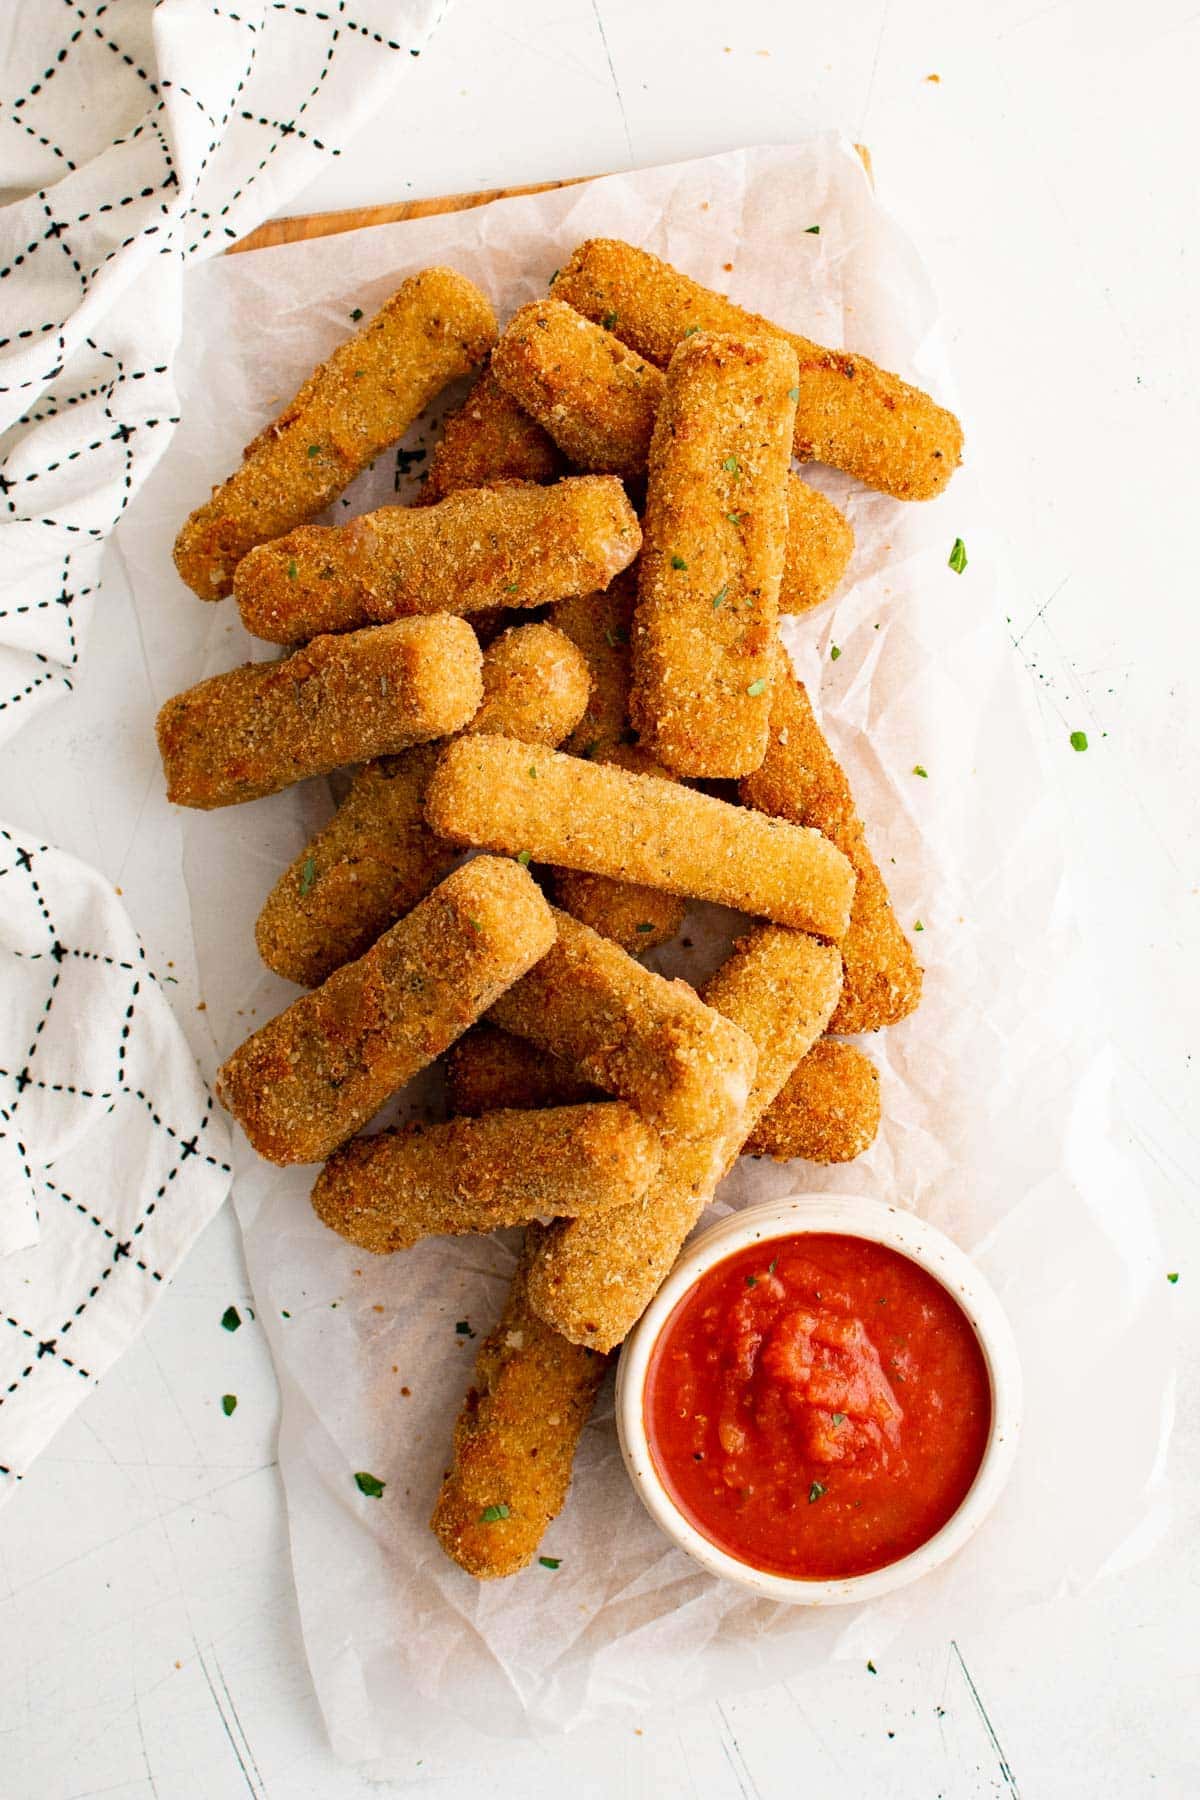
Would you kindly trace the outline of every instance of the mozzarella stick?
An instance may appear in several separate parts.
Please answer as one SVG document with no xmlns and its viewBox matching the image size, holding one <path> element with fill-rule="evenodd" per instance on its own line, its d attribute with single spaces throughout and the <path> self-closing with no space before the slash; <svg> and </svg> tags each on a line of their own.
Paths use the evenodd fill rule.
<svg viewBox="0 0 1200 1800">
<path fill-rule="evenodd" d="M 364 956 L 336 971 L 319 989 L 298 999 L 244 1042 L 217 1072 L 217 1093 L 260 1155 L 280 1165 L 322 1160 L 366 1124 L 387 1097 L 438 1056 L 548 950 L 555 937 L 554 919 L 536 884 L 520 866 L 505 859 L 478 858 L 451 873 L 422 903 L 384 934 Z"/>
<path fill-rule="evenodd" d="M 376 315 L 311 374 L 289 405 L 246 449 L 242 464 L 185 523 L 173 551 L 180 576 L 200 598 L 213 601 L 231 592 L 236 564 L 249 550 L 308 521 L 334 500 L 383 448 L 396 441 L 444 386 L 479 366 L 496 340 L 496 321 L 488 300 L 470 281 L 449 268 L 433 267 L 407 279 Z"/>
<path fill-rule="evenodd" d="M 824 1038 L 817 1042 L 799 1064 L 747 1140 L 743 1153 L 785 1162 L 798 1158 L 822 1164 L 850 1162 L 869 1148 L 877 1133 L 881 1115 L 879 1076 L 875 1066 L 859 1048 L 836 1038 Z"/>
<path fill-rule="evenodd" d="M 317 639 L 281 662 L 247 664 L 206 680 L 167 701 L 157 715 L 157 736 L 170 801 L 204 810 L 253 800 L 345 764 L 396 752 L 456 730 L 472 716 L 481 700 L 481 653 L 473 633 L 463 620 L 447 618 L 402 620 L 385 629 Z"/>
<path fill-rule="evenodd" d="M 447 1556 L 479 1580 L 513 1575 L 533 1559 L 546 1530 L 566 1500 L 576 1448 L 606 1370 L 608 1359 L 588 1348 L 572 1345 L 539 1319 L 528 1303 L 526 1284 L 531 1251 L 523 1253 L 499 1321 L 480 1349 L 474 1380 L 454 1429 L 452 1466 L 444 1479 L 430 1525 Z"/>
<path fill-rule="evenodd" d="M 799 461 L 819 460 L 852 474 L 866 484 L 904 500 L 929 500 L 944 489 L 961 458 L 962 430 L 956 418 L 927 395 L 857 353 L 829 349 L 739 307 L 645 251 L 618 240 L 592 239 L 579 246 L 554 282 L 554 296 L 618 334 L 627 347 L 664 369 L 679 342 L 697 330 L 746 335 L 769 334 L 787 341 L 797 355 L 800 374 L 793 449 Z"/>
<path fill-rule="evenodd" d="M 424 796 L 438 750 L 424 744 L 400 755 L 370 762 L 358 770 L 344 799 L 329 823 L 310 840 L 273 886 L 255 924 L 256 943 L 264 963 L 283 977 L 309 987 L 318 985 L 337 967 L 364 953 L 387 926 L 423 898 L 458 860 L 459 850 L 437 837 L 424 820 Z M 578 719 L 587 700 L 589 681 L 585 660 L 568 639 L 548 625 L 536 623 L 510 630 L 487 649 L 482 660 L 483 700 L 466 730 L 507 732 L 524 740 L 557 743 Z"/>
<path fill-rule="evenodd" d="M 453 841 L 527 856 L 537 861 L 603 874 L 726 905 L 837 940 L 846 932 L 854 883 L 853 869 L 839 850 L 816 831 L 799 828 L 666 781 L 496 737 L 467 736 L 444 748 L 427 792 L 426 817 L 435 831 Z"/>
<path fill-rule="evenodd" d="M 659 1168 L 661 1140 L 630 1106 L 614 1101 L 535 1110 L 498 1110 L 476 1118 L 454 1118 L 435 1125 L 414 1124 L 350 1142 L 330 1158 L 314 1186 L 311 1203 L 320 1220 L 347 1240 L 376 1255 L 406 1250 L 425 1236 L 485 1233 L 542 1218 L 594 1215 L 641 1197 Z"/>
<path fill-rule="evenodd" d="M 252 634 L 271 642 L 292 643 L 325 631 L 344 631 L 417 613 L 469 613 L 496 606 L 528 608 L 605 586 L 636 557 L 642 540 L 638 520 L 619 481 L 610 476 L 580 476 L 543 487 L 528 483 L 459 490 L 430 507 L 386 507 L 335 527 L 307 526 L 252 551 L 239 566 L 234 589 L 243 623 Z"/>
<path fill-rule="evenodd" d="M 695 1135 L 744 1108 L 754 1070 L 754 1052 L 745 1035 L 700 1001 L 688 984 L 653 973 L 612 943 L 562 912 L 555 911 L 556 942 L 535 968 L 496 1002 L 488 1021 L 566 1061 L 576 1075 L 626 1100 L 665 1133 Z"/>
<path fill-rule="evenodd" d="M 921 995 L 922 970 L 892 908 L 885 882 L 868 848 L 862 823 L 845 776 L 816 723 L 805 689 L 782 659 L 773 699 L 769 746 L 763 765 L 740 785 L 744 804 L 793 823 L 817 828 L 842 851 L 855 869 L 856 881 L 849 928 L 841 943 L 845 972 L 843 994 L 830 1029 L 846 1036 L 896 1023 L 917 1008 Z"/>
<path fill-rule="evenodd" d="M 554 299 L 521 310 L 502 334 L 493 365 L 512 395 L 532 412 L 578 467 L 595 472 L 612 472 L 634 481 L 643 477 L 648 466 L 653 423 L 666 381 L 661 372 L 628 350 L 617 337 Z M 855 544 L 852 527 L 837 506 L 791 471 L 787 478 L 787 534 L 778 603 L 780 613 L 806 612 L 829 598 L 844 577 Z"/>
<path fill-rule="evenodd" d="M 670 364 L 653 437 L 632 648 L 631 717 L 644 745 L 680 776 L 735 778 L 757 768 L 765 752 L 775 662 L 779 588 L 787 521 L 786 489 L 797 364 L 792 349 L 778 340 L 723 337 L 700 333 L 679 346 Z"/>
<path fill-rule="evenodd" d="M 451 1047 L 444 1060 L 448 1103 L 451 1113 L 469 1117 L 507 1108 L 525 1109 L 568 1106 L 602 1097 L 594 1085 L 577 1077 L 567 1063 L 545 1053 L 526 1040 L 485 1022 L 472 1028 Z"/>
<path fill-rule="evenodd" d="M 444 420 L 442 438 L 434 451 L 429 470 L 416 504 L 429 505 L 460 489 L 486 486 L 505 481 L 550 482 L 563 472 L 563 459 L 550 435 L 499 385 L 491 368 L 486 367 L 461 407 Z"/>
<path fill-rule="evenodd" d="M 521 308 L 508 323 L 497 344 L 492 363 L 495 379 L 527 413 L 539 422 L 576 468 L 614 473 L 629 481 L 645 475 L 655 417 L 665 384 L 661 371 L 614 336 L 557 299 L 544 299 Z"/>
<path fill-rule="evenodd" d="M 840 991 L 841 965 L 837 951 L 799 933 L 762 925 L 736 944 L 733 953 L 703 989 L 704 999 L 753 1040 L 759 1056 L 746 1110 L 728 1115 L 713 1131 L 666 1145 L 662 1171 L 642 1200 L 593 1220 L 558 1221 L 539 1234 L 537 1255 L 529 1277 L 529 1300 L 540 1316 L 573 1341 L 608 1350 L 622 1341 L 664 1281 L 680 1249 L 751 1130 L 776 1097 L 789 1075 L 824 1031 Z"/>
</svg>

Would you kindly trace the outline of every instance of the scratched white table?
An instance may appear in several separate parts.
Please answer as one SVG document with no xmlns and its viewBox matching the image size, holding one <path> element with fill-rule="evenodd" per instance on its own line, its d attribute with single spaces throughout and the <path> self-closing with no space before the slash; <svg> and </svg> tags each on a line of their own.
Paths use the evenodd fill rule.
<svg viewBox="0 0 1200 1800">
<path fill-rule="evenodd" d="M 652 1714 L 621 1730 L 589 1731 L 471 1774 L 435 1782 L 414 1765 L 415 1792 L 482 1800 L 694 1794 L 706 1800 L 826 1793 L 905 1800 L 1196 1794 L 1199 1417 L 1194 1384 L 1200 1291 L 1200 1160 L 1192 1053 L 1200 1002 L 1197 769 L 1200 555 L 1196 528 L 1197 352 L 1195 90 L 1200 24 L 1193 0 L 871 0 L 823 9 L 761 0 L 460 0 L 399 98 L 294 209 L 339 206 L 646 164 L 836 124 L 872 146 L 882 195 L 916 236 L 937 280 L 951 327 L 971 457 L 987 484 L 1010 571 L 1008 624 L 1060 782 L 1081 908 L 1105 975 L 1134 1151 L 1159 1209 L 1165 1241 L 1163 1304 L 1179 1314 L 1185 1404 L 1174 1447 L 1178 1521 L 1153 1556 L 982 1641 L 964 1616 L 953 1640 L 913 1661 L 841 1667 L 719 1705 Z M 283 1498 L 274 1461 L 276 1386 L 259 1330 L 220 1331 L 223 1308 L 251 1304 L 235 1227 L 227 1208 L 199 1244 L 144 1335 L 44 1456 L 0 1520 L 0 1800 L 237 1800 L 346 1800 L 369 1790 L 330 1755 L 307 1673 L 290 1582 Z M 116 689 L 111 646 L 134 626 L 115 557 L 80 692 L 20 736 L 0 767 L 0 813 L 49 832 L 117 880 L 158 965 L 174 961 L 185 1019 L 197 1001 L 182 917 L 175 826 L 155 788 L 95 793 L 86 781 L 90 747 L 115 712 L 131 746 L 150 728 L 149 704 Z M 132 858 L 129 829 L 143 807 L 162 820 L 153 848 Z M 1076 727 L 1091 738 L 1084 756 L 1067 743 Z M 218 1406 L 227 1390 L 241 1398 L 232 1420 Z M 62 795 L 79 792 L 63 837 Z"/>
</svg>

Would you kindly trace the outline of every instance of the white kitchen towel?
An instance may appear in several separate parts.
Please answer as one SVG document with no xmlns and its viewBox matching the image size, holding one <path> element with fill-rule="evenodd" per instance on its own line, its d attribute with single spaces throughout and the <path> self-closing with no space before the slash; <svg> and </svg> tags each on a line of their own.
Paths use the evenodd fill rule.
<svg viewBox="0 0 1200 1800">
<path fill-rule="evenodd" d="M 444 11 L 448 0 L 237 0 L 120 0 L 13 0 L 0 11 L 0 183 L 10 202 L 0 208 L 0 743 L 40 706 L 70 691 L 96 601 L 103 546 L 178 422 L 172 371 L 187 264 L 221 252 L 317 175 L 357 126 L 386 99 Z M 139 1328 L 153 1297 L 228 1189 L 228 1138 L 121 902 L 98 873 L 13 826 L 0 827 L 0 1499 Z"/>
</svg>

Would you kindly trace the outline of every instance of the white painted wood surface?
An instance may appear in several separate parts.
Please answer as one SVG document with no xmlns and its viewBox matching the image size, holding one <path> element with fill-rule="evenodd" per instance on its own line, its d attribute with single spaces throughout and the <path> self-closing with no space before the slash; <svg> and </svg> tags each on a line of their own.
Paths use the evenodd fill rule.
<svg viewBox="0 0 1200 1800">
<path fill-rule="evenodd" d="M 991 493 L 997 553 L 1009 561 L 1010 624 L 1060 789 L 1077 872 L 1074 896 L 1093 938 L 1123 1072 L 1129 1137 L 1160 1213 L 1165 1243 L 1163 1305 L 1179 1315 L 1183 1404 L 1174 1452 L 1176 1520 L 1151 1558 L 981 1640 L 964 1617 L 954 1639 L 904 1663 L 843 1667 L 705 1709 L 690 1708 L 503 1754 L 467 1779 L 412 1769 L 413 1793 L 490 1800 L 696 1795 L 705 1800 L 823 1794 L 896 1800 L 1194 1795 L 1200 1782 L 1197 1323 L 1200 1312 L 1200 1138 L 1195 1097 L 1200 951 L 1198 417 L 1195 92 L 1200 32 L 1194 1 L 857 0 L 831 8 L 756 0 L 460 0 L 398 100 L 295 207 L 298 211 L 651 163 L 836 124 L 872 146 L 881 194 L 912 232 L 932 269 L 950 326 L 971 457 Z M 275 1389 L 228 1210 L 209 1229 L 145 1333 L 42 1460 L 0 1520 L 0 1799 L 347 1800 L 371 1790 L 330 1757 L 305 1665 L 290 1584 L 283 1499 L 274 1465 Z M 65 783 L 81 793 L 69 846 L 120 883 L 153 957 L 175 963 L 183 1014 L 196 1007 L 172 820 L 156 790 L 88 791 L 89 750 L 115 709 L 131 746 L 150 728 L 152 701 L 117 689 L 115 648 L 134 627 L 116 559 L 79 694 L 20 736 L 0 767 L 0 813 L 48 829 Z M 134 818 L 162 818 L 154 848 L 128 855 Z M 233 1336 L 218 1325 L 231 1301 L 247 1321 Z M 1090 735 L 1084 756 L 1067 743 L 1077 727 Z"/>
</svg>

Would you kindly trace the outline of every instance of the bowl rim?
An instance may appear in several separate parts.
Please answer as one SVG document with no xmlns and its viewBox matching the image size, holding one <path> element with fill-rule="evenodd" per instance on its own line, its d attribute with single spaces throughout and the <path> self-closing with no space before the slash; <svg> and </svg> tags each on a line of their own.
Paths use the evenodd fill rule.
<svg viewBox="0 0 1200 1800">
<path fill-rule="evenodd" d="M 703 1567 L 768 1599 L 809 1606 L 852 1604 L 877 1599 L 917 1580 L 954 1556 L 983 1524 L 1009 1478 L 1018 1447 L 1022 1407 L 1021 1366 L 1012 1327 L 990 1283 L 969 1257 L 939 1228 L 900 1207 L 861 1195 L 811 1193 L 789 1195 L 738 1210 L 700 1233 L 688 1245 L 623 1346 L 618 1362 L 615 1407 L 619 1443 L 629 1476 L 644 1505 L 661 1529 Z M 771 1573 L 742 1562 L 716 1546 L 681 1514 L 660 1479 L 650 1453 L 643 1408 L 645 1381 L 653 1349 L 676 1305 L 711 1268 L 751 1244 L 811 1233 L 857 1236 L 903 1254 L 939 1281 L 959 1304 L 975 1331 L 988 1370 L 992 1402 L 991 1427 L 976 1477 L 956 1511 L 934 1536 L 897 1561 L 864 1574 L 820 1581 Z"/>
</svg>

